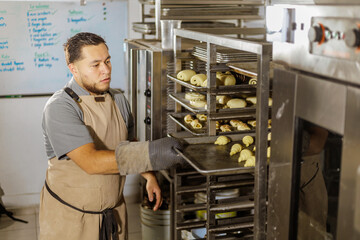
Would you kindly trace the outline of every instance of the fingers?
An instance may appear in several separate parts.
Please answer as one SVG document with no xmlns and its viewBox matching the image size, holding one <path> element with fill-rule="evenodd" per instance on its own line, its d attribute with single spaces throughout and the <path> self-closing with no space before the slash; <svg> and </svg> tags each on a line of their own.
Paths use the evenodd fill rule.
<svg viewBox="0 0 360 240">
<path fill-rule="evenodd" d="M 150 202 L 153 202 L 153 192 L 149 190 L 147 191 L 148 195 L 148 198 Z"/>
<path fill-rule="evenodd" d="M 153 209 L 155 211 L 159 209 L 162 203 L 162 199 L 161 192 L 160 190 L 156 190 L 158 191 L 154 191 L 156 196 L 156 201 L 155 205 Z"/>
</svg>

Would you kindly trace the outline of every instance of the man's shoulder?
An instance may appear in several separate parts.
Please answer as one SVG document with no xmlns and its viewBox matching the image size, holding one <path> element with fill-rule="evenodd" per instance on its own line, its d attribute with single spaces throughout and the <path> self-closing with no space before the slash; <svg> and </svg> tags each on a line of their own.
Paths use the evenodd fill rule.
<svg viewBox="0 0 360 240">
<path fill-rule="evenodd" d="M 52 108 L 67 108 L 70 106 L 76 106 L 76 102 L 63 90 L 65 89 L 61 89 L 57 91 L 50 97 L 45 106 L 45 109 Z"/>
<path fill-rule="evenodd" d="M 124 91 L 120 89 L 118 89 L 110 88 L 109 90 L 110 94 L 115 96 L 116 95 L 124 95 Z"/>
<path fill-rule="evenodd" d="M 109 91 L 111 95 L 112 95 L 114 99 L 118 101 L 122 101 L 126 100 L 126 99 L 124 95 L 124 91 L 120 89 L 116 89 L 110 88 Z"/>
</svg>

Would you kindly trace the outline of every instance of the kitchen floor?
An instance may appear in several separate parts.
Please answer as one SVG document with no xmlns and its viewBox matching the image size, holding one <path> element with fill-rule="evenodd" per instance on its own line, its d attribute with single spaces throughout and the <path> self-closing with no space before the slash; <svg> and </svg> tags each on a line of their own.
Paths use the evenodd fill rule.
<svg viewBox="0 0 360 240">
<path fill-rule="evenodd" d="M 14 217 L 24 220 L 29 222 L 26 224 L 19 222 L 13 220 L 4 215 L 0 215 L 0 240 L 37 240 L 39 231 L 38 216 L 39 209 L 38 206 L 32 207 L 17 209 L 7 209 L 14 213 Z M 140 210 L 139 203 L 131 203 L 127 205 L 129 224 L 129 240 L 141 240 L 141 235 Z"/>
</svg>

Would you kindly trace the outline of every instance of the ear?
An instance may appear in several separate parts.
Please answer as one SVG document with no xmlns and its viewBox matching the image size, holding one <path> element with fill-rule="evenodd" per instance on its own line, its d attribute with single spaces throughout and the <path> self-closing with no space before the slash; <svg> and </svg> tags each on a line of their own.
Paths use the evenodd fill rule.
<svg viewBox="0 0 360 240">
<path fill-rule="evenodd" d="M 78 72 L 78 70 L 74 63 L 70 63 L 68 66 L 68 67 L 70 71 L 73 75 L 74 76 L 76 76 Z"/>
</svg>

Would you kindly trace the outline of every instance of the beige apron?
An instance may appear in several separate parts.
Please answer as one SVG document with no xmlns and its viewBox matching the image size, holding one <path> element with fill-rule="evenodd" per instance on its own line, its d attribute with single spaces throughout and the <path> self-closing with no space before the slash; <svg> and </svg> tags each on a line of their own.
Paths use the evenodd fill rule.
<svg viewBox="0 0 360 240">
<path fill-rule="evenodd" d="M 123 195 L 123 190 L 125 182 L 125 177 L 118 174 L 98 175 L 89 175 L 71 160 L 60 160 L 54 158 L 49 160 L 49 164 L 46 176 L 46 180 L 50 189 L 66 202 L 80 209 L 90 211 L 102 211 L 109 208 L 114 208 L 117 221 L 119 234 L 119 240 L 127 239 L 127 216 L 125 203 Z M 98 240 L 102 219 L 102 214 L 86 214 L 73 209 L 61 203 L 50 195 L 48 191 L 43 188 L 41 193 L 39 221 L 40 223 L 40 240 Z M 105 101 L 95 101 L 94 96 L 89 95 L 80 97 L 81 101 L 79 104 L 84 116 L 84 122 L 88 128 L 94 140 L 97 150 L 114 150 L 117 144 L 123 141 L 127 140 L 127 128 L 125 123 L 118 108 L 110 95 L 106 93 L 105 98 L 99 96 Z"/>
</svg>

